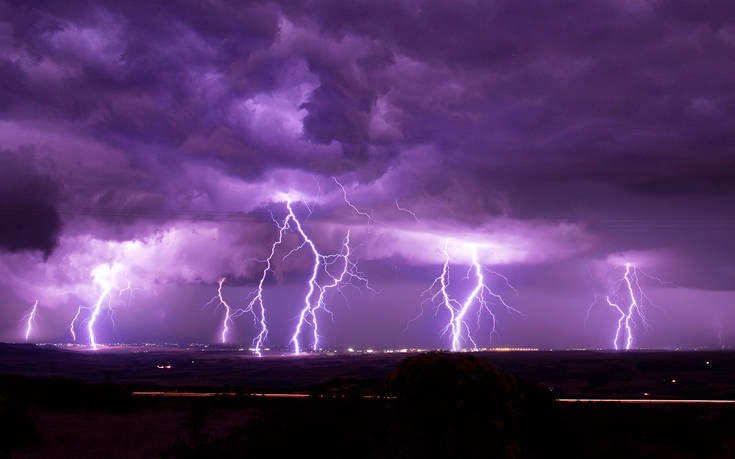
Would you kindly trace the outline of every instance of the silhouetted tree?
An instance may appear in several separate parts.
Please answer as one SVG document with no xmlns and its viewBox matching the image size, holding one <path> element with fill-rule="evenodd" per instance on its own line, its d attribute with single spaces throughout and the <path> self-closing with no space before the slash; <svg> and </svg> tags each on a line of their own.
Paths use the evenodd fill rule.
<svg viewBox="0 0 735 459">
<path fill-rule="evenodd" d="M 431 353 L 405 359 L 397 370 L 388 377 L 385 387 L 397 399 L 363 398 L 361 394 L 375 390 L 374 382 L 349 379 L 334 380 L 312 387 L 315 397 L 298 400 L 263 400 L 259 417 L 234 430 L 225 438 L 202 442 L 180 442 L 165 454 L 166 458 L 184 459 L 206 457 L 231 458 L 254 457 L 382 458 L 523 457 L 535 455 L 534 444 L 543 445 L 545 439 L 537 432 L 546 424 L 552 400 L 548 392 L 496 369 L 486 360 L 467 355 Z"/>
<path fill-rule="evenodd" d="M 553 400 L 550 394 L 533 384 L 518 380 L 515 376 L 498 370 L 487 359 L 473 356 L 434 352 L 406 358 L 387 380 L 388 390 L 397 397 L 398 435 L 405 448 L 402 453 L 409 457 L 522 457 L 533 453 L 533 445 L 527 439 L 537 441 L 552 411 Z"/>
</svg>

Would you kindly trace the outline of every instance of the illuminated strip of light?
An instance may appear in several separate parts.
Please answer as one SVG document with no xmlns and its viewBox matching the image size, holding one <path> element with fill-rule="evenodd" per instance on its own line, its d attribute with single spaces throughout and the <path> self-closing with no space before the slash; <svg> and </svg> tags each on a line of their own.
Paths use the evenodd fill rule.
<svg viewBox="0 0 735 459">
<path fill-rule="evenodd" d="M 735 400 L 712 400 L 690 399 L 557 399 L 558 402 L 567 403 L 623 403 L 646 404 L 735 404 Z"/>
</svg>

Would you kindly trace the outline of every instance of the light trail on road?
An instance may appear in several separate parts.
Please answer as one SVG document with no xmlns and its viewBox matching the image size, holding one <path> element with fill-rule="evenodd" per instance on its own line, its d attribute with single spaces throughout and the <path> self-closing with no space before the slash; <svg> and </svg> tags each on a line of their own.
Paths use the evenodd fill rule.
<svg viewBox="0 0 735 459">
<path fill-rule="evenodd" d="M 154 391 L 140 392 L 132 392 L 132 396 L 145 397 L 210 397 L 227 396 L 258 397 L 269 398 L 300 399 L 312 397 L 326 397 L 326 395 L 314 395 L 302 393 L 247 393 L 225 392 L 176 392 Z M 561 398 L 555 400 L 560 403 L 616 403 L 639 404 L 735 404 L 735 400 L 713 399 L 715 400 L 699 399 L 630 399 L 612 398 L 606 399 L 584 398 Z M 360 398 L 371 399 L 396 399 L 397 397 L 391 396 L 365 395 Z"/>
</svg>

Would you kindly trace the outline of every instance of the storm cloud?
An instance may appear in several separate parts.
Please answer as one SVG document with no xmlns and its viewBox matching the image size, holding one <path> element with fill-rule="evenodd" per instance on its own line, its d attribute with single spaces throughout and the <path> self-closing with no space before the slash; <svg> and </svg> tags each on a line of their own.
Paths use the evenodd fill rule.
<svg viewBox="0 0 735 459">
<path fill-rule="evenodd" d="M 631 0 L 422 2 L 413 0 L 339 1 L 28 2 L 2 0 L 0 4 L 0 259 L 11 301 L 20 304 L 42 296 L 52 307 L 67 308 L 89 301 L 95 292 L 88 273 L 99 263 L 124 262 L 141 288 L 177 284 L 211 289 L 221 275 L 250 287 L 276 234 L 271 219 L 284 216 L 283 195 L 296 197 L 310 232 L 325 250 L 337 250 L 347 230 L 352 229 L 357 255 L 396 298 L 356 303 L 366 310 L 375 301 L 390 303 L 379 316 L 402 325 L 415 311 L 422 282 L 428 286 L 443 262 L 442 243 L 454 240 L 454 263 L 465 266 L 471 261 L 462 244 L 482 245 L 481 260 L 511 273 L 524 297 L 518 298 L 529 315 L 527 330 L 512 335 L 516 342 L 568 343 L 544 328 L 541 319 L 550 303 L 577 329 L 593 294 L 604 294 L 625 261 L 633 261 L 684 290 L 729 294 L 733 290 L 735 167 L 735 80 L 731 77 L 735 47 L 735 8 L 726 0 L 697 1 Z M 281 288 L 293 287 L 308 268 L 308 260 L 297 257 L 279 264 L 277 280 Z M 344 185 L 352 203 L 374 217 L 370 223 L 347 206 L 332 176 Z M 687 331 L 672 328 L 654 342 L 673 342 Z M 7 305 L 7 336 L 17 310 Z M 576 338 L 593 344 L 606 341 L 580 334 Z M 596 330 L 607 331 L 603 311 Z M 379 336 L 380 343 L 401 341 Z"/>
</svg>

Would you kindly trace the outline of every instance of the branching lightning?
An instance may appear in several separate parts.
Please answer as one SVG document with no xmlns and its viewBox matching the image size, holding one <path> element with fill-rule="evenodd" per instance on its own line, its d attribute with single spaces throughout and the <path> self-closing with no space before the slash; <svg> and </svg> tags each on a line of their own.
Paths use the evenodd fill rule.
<svg viewBox="0 0 735 459">
<path fill-rule="evenodd" d="M 281 225 L 273 218 L 274 223 L 278 229 L 278 239 L 272 244 L 269 256 L 264 261 L 266 265 L 261 274 L 256 290 L 251 294 L 252 298 L 245 310 L 253 314 L 254 320 L 259 327 L 259 332 L 253 340 L 252 346 L 253 346 L 257 355 L 262 357 L 262 349 L 267 338 L 268 332 L 265 310 L 263 299 L 263 285 L 266 279 L 268 272 L 272 270 L 272 261 L 277 248 L 283 241 L 284 232 L 289 228 L 288 221 L 290 213 Z"/>
<path fill-rule="evenodd" d="M 640 275 L 664 285 L 673 285 L 646 273 L 639 269 L 632 263 L 626 261 L 624 275 L 616 282 L 611 295 L 606 296 L 606 303 L 618 313 L 619 317 L 612 345 L 615 350 L 623 348 L 627 350 L 632 349 L 634 345 L 634 329 L 636 325 L 648 326 L 648 321 L 645 311 L 644 305 L 653 305 L 653 303 L 642 288 L 640 279 Z"/>
<path fill-rule="evenodd" d="M 36 317 L 38 304 L 38 300 L 36 300 L 29 313 L 26 314 L 26 323 L 25 340 L 28 341 L 31 333 L 33 324 Z"/>
<path fill-rule="evenodd" d="M 284 235 L 287 230 L 293 230 L 298 234 L 302 242 L 283 256 L 282 261 L 307 246 L 313 257 L 313 263 L 307 283 L 307 289 L 290 342 L 293 346 L 295 355 L 303 352 L 302 339 L 303 330 L 307 326 L 312 327 L 313 333 L 312 350 L 318 350 L 320 341 L 318 316 L 320 311 L 332 316 L 332 311 L 327 307 L 326 300 L 329 291 L 333 289 L 341 293 L 342 285 L 350 285 L 350 281 L 359 281 L 371 292 L 376 293 L 369 285 L 366 276 L 358 270 L 357 265 L 351 258 L 350 232 L 348 231 L 339 254 L 326 254 L 322 253 L 303 227 L 303 223 L 294 210 L 292 198 L 288 197 L 285 201 L 287 213 L 281 222 L 273 218 L 273 222 L 278 230 L 278 236 L 272 244 L 267 258 L 259 261 L 266 264 L 260 274 L 257 286 L 248 296 L 248 304 L 242 309 L 234 310 L 227 305 L 221 295 L 222 279 L 219 283 L 218 295 L 212 298 L 211 302 L 217 300 L 226 307 L 226 312 L 223 324 L 222 341 L 226 341 L 226 336 L 231 320 L 247 312 L 251 313 L 259 333 L 253 338 L 252 346 L 255 353 L 261 357 L 268 334 L 265 303 L 263 298 L 264 284 L 269 272 L 273 271 L 273 263 L 277 248 L 284 242 Z M 372 220 L 369 215 L 360 211 L 346 200 L 353 209 Z M 311 207 L 304 201 L 302 201 L 311 215 Z M 339 272 L 334 272 L 335 265 L 339 268 Z"/>
<path fill-rule="evenodd" d="M 367 280 L 356 270 L 356 266 L 349 258 L 350 251 L 349 238 L 349 231 L 346 237 L 340 254 L 334 255 L 325 255 L 320 253 L 312 239 L 308 236 L 294 212 L 290 201 L 286 202 L 288 213 L 285 223 L 293 222 L 296 230 L 304 241 L 297 249 L 305 245 L 309 246 L 314 258 L 311 275 L 308 281 L 308 289 L 304 299 L 304 303 L 300 311 L 295 329 L 290 342 L 294 345 L 294 354 L 300 354 L 302 349 L 300 338 L 304 324 L 309 323 L 313 329 L 313 340 L 312 349 L 317 350 L 319 345 L 318 320 L 316 313 L 319 309 L 329 312 L 325 307 L 324 300 L 327 290 L 338 287 L 346 277 L 355 278 L 362 281 L 367 285 Z M 336 276 L 330 273 L 328 267 L 338 259 L 343 261 L 343 269 L 340 275 Z M 318 279 L 320 271 L 326 274 L 328 283 L 320 284 Z M 313 297 L 318 292 L 315 303 Z"/>
<path fill-rule="evenodd" d="M 477 348 L 476 343 L 470 333 L 469 328 L 464 321 L 465 316 L 476 301 L 479 305 L 478 314 L 482 312 L 483 309 L 488 312 L 491 317 L 492 324 L 491 335 L 496 332 L 496 317 L 488 302 L 486 295 L 493 297 L 497 303 L 509 310 L 522 315 L 522 313 L 508 304 L 501 295 L 496 293 L 486 284 L 482 266 L 478 260 L 477 245 L 472 244 L 469 247 L 471 251 L 472 263 L 475 272 L 476 280 L 475 286 L 468 296 L 460 309 L 455 315 L 454 319 L 455 323 L 453 328 L 454 334 L 452 338 L 452 350 L 457 351 L 463 349 L 462 336 L 463 330 L 466 330 L 467 338 L 472 344 L 473 348 Z M 501 277 L 513 290 L 517 292 L 510 284 L 506 277 L 491 271 L 491 273 Z"/>
<path fill-rule="evenodd" d="M 491 298 L 498 304 L 511 311 L 523 315 L 520 311 L 509 305 L 502 296 L 494 291 L 487 285 L 484 274 L 485 270 L 478 258 L 478 246 L 474 244 L 466 244 L 471 253 L 471 264 L 468 271 L 468 275 L 473 271 L 476 278 L 474 286 L 462 304 L 448 294 L 449 282 L 449 267 L 451 261 L 448 248 L 449 240 L 444 241 L 443 251 L 444 259 L 441 273 L 424 292 L 423 296 L 429 295 L 427 299 L 422 302 L 422 309 L 425 302 L 435 303 L 437 298 L 441 298 L 441 306 L 447 310 L 449 318 L 442 332 L 451 334 L 451 350 L 456 352 L 464 349 L 467 342 L 471 343 L 472 348 L 478 348 L 466 320 L 466 316 L 475 304 L 479 305 L 478 312 L 478 321 L 483 310 L 490 314 L 492 326 L 491 335 L 496 332 L 496 316 L 491 306 Z M 517 293 L 516 289 L 511 285 L 507 277 L 493 271 L 487 271 L 501 278 L 511 290 Z"/>
<path fill-rule="evenodd" d="M 108 313 L 108 317 L 112 320 L 114 326 L 114 319 L 112 305 L 112 290 L 115 286 L 115 269 L 119 265 L 100 264 L 93 269 L 91 275 L 95 284 L 99 286 L 100 292 L 96 302 L 91 307 L 79 306 L 69 325 L 69 330 L 73 340 L 76 341 L 77 337 L 76 330 L 77 323 L 81 320 L 81 314 L 83 310 L 92 310 L 89 316 L 86 320 L 86 325 L 92 349 L 96 351 L 98 347 L 94 328 L 98 320 L 103 308 L 106 302 Z M 128 291 L 132 293 L 133 289 L 130 282 L 128 280 L 126 287 L 119 290 L 119 297 L 123 292 Z"/>
<path fill-rule="evenodd" d="M 358 270 L 356 263 L 350 259 L 351 250 L 350 241 L 350 231 L 348 231 L 343 242 L 340 254 L 324 256 L 324 272 L 328 279 L 327 283 L 323 285 L 317 285 L 319 292 L 316 305 L 310 312 L 311 320 L 313 327 L 313 339 L 312 350 L 315 351 L 319 349 L 319 344 L 318 321 L 316 315 L 317 311 L 321 310 L 333 317 L 332 311 L 327 308 L 325 300 L 328 290 L 335 289 L 341 293 L 341 286 L 345 284 L 349 285 L 350 280 L 356 280 L 364 284 L 365 288 L 374 293 L 378 293 L 371 288 L 365 275 Z M 331 265 L 341 263 L 342 268 L 337 276 L 333 274 L 328 270 Z"/>
</svg>

